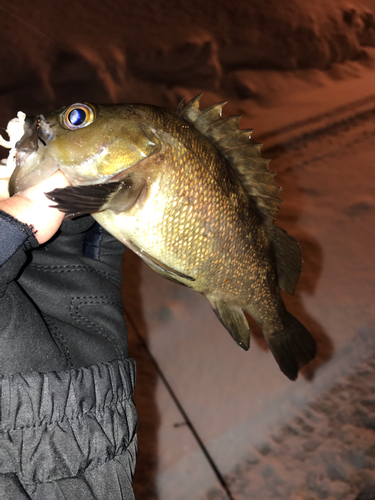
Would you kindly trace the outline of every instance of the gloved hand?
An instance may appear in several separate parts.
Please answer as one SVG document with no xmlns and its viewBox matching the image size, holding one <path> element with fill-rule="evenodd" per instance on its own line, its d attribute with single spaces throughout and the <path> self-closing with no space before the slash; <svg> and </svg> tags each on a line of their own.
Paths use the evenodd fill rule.
<svg viewBox="0 0 375 500">
<path fill-rule="evenodd" d="M 40 246 L 30 231 L 27 241 L 0 269 L 0 305 L 2 313 L 0 317 L 0 373 L 36 371 L 64 370 L 128 357 L 126 325 L 122 314 L 121 277 L 120 271 L 124 246 L 105 231 L 89 215 L 76 220 L 64 221 L 57 233 L 45 244 Z M 23 226 L 18 221 L 8 217 L 8 222 Z M 34 246 L 33 252 L 26 250 Z"/>
<path fill-rule="evenodd" d="M 49 329 L 50 333 L 64 360 L 65 368 L 80 367 L 116 359 L 128 358 L 126 327 L 122 312 L 121 278 L 121 269 L 122 257 L 125 247 L 99 226 L 90 215 L 76 220 L 65 221 L 53 239 L 47 244 L 32 252 L 32 259 L 18 280 L 20 286 L 32 300 L 40 312 Z"/>
</svg>

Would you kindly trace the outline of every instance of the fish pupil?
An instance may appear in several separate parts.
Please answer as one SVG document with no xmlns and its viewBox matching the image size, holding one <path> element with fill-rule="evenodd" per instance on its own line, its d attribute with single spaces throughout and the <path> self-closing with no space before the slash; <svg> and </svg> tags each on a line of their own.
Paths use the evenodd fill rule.
<svg viewBox="0 0 375 500">
<path fill-rule="evenodd" d="M 77 126 L 81 125 L 85 122 L 86 118 L 86 112 L 83 108 L 79 108 L 73 110 L 69 113 L 68 118 L 69 121 L 72 125 Z"/>
</svg>

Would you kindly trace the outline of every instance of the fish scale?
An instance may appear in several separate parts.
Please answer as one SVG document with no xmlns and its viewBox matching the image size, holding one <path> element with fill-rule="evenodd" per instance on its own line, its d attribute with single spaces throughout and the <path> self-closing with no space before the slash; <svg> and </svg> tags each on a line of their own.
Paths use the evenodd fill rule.
<svg viewBox="0 0 375 500">
<path fill-rule="evenodd" d="M 224 103 L 200 111 L 199 96 L 187 104 L 181 103 L 175 113 L 158 107 L 138 104 L 94 106 L 88 103 L 78 103 L 46 116 L 27 121 L 29 129 L 17 145 L 17 169 L 10 183 L 20 190 L 58 169 L 64 173 L 72 186 L 47 194 L 61 210 L 71 215 L 90 213 L 107 230 L 137 253 L 149 266 L 165 278 L 189 287 L 206 296 L 219 319 L 239 345 L 247 351 L 249 347 L 249 326 L 243 311 L 248 312 L 260 325 L 266 340 L 282 371 L 292 380 L 297 377 L 298 369 L 316 356 L 316 343 L 304 326 L 285 309 L 280 289 L 293 293 L 298 280 L 302 261 L 300 248 L 295 239 L 272 222 L 279 209 L 279 188 L 274 185 L 274 175 L 268 170 L 268 161 L 262 158 L 259 146 L 249 140 L 250 131 L 239 130 L 239 117 L 220 118 Z M 70 121 L 72 116 L 81 116 L 78 126 Z M 30 154 L 30 144 L 38 144 L 38 149 Z"/>
<path fill-rule="evenodd" d="M 229 304 L 233 303 L 245 309 L 257 297 L 256 303 L 262 303 L 252 315 L 261 322 L 271 317 L 275 320 L 283 310 L 281 301 L 277 302 L 276 281 L 271 279 L 265 285 L 265 268 L 272 275 L 268 259 L 264 259 L 263 265 L 258 265 L 263 255 L 269 253 L 269 244 L 266 237 L 260 234 L 262 230 L 255 211 L 251 212 L 245 190 L 234 176 L 223 176 L 227 172 L 228 166 L 209 143 L 199 141 L 199 137 L 193 129 L 185 130 L 184 143 L 179 142 L 180 130 L 177 126 L 168 128 L 168 122 L 165 126 L 172 138 L 162 151 L 165 168 L 153 210 L 144 211 L 145 218 L 137 218 L 137 223 L 140 229 L 134 242 L 139 246 L 143 241 L 143 249 L 169 266 L 193 277 L 195 281 L 189 286 L 199 292 L 206 294 L 212 290 Z M 201 229 L 212 232 L 213 238 L 202 237 Z M 259 226 L 259 231 L 251 235 L 251 224 Z M 238 203 L 239 192 L 243 191 L 244 204 Z M 133 230 L 129 229 L 122 234 L 129 238 Z M 163 199 L 162 209 L 158 210 L 158 202 Z M 206 275 L 211 277 L 208 290 L 206 279 Z M 201 195 L 206 186 L 206 201 Z M 181 204 L 189 208 L 181 211 Z M 179 147 L 173 147 L 175 138 Z M 180 202 L 174 205 L 175 197 Z M 200 258 L 209 254 L 209 258 Z M 223 252 L 224 245 L 228 249 Z M 207 168 L 202 168 L 203 162 Z M 170 196 L 172 190 L 175 196 Z M 179 244 L 175 245 L 178 237 Z"/>
</svg>

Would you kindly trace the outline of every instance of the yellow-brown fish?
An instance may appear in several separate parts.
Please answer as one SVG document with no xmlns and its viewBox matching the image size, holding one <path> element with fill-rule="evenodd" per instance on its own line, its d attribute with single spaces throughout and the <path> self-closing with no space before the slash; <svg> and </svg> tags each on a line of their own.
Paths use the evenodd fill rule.
<svg viewBox="0 0 375 500">
<path fill-rule="evenodd" d="M 73 186 L 48 194 L 61 210 L 72 216 L 90 213 L 108 231 L 134 251 L 153 269 L 166 278 L 189 287 L 205 295 L 220 320 L 239 345 L 247 351 L 249 347 L 249 327 L 243 311 L 247 311 L 258 323 L 281 370 L 291 379 L 297 378 L 299 368 L 309 362 L 316 355 L 316 343 L 302 324 L 286 310 L 279 289 L 293 294 L 298 280 L 302 261 L 300 248 L 296 240 L 273 223 L 279 208 L 278 188 L 274 185 L 274 175 L 268 170 L 268 161 L 261 157 L 260 146 L 249 141 L 251 131 L 238 129 L 239 116 L 222 119 L 223 102 L 200 111 L 199 96 L 186 105 L 182 103 L 175 113 L 156 106 L 137 104 L 111 105 L 75 104 L 45 116 L 26 119 L 25 134 L 16 147 L 17 167 L 9 183 L 14 193 L 44 179 L 60 168 Z"/>
</svg>

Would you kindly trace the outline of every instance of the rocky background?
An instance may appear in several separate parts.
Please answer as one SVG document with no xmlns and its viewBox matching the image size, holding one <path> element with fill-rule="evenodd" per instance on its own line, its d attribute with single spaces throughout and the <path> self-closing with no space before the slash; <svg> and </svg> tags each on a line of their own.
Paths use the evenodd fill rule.
<svg viewBox="0 0 375 500">
<path fill-rule="evenodd" d="M 9 114 L 16 107 L 34 110 L 43 107 L 54 107 L 69 102 L 72 98 L 106 102 L 137 101 L 174 106 L 183 95 L 191 96 L 202 90 L 235 100 L 269 104 L 269 93 L 278 95 L 277 86 L 263 78 L 269 71 L 286 72 L 311 69 L 329 71 L 337 63 L 348 61 L 369 61 L 371 50 L 375 45 L 375 0 L 360 0 L 349 2 L 341 0 L 305 2 L 301 0 L 292 0 L 285 4 L 275 0 L 255 0 L 239 2 L 224 0 L 190 1 L 172 0 L 103 1 L 82 0 L 71 2 L 36 0 L 31 4 L 25 0 L 0 4 L 1 28 L 0 91 Z M 251 77 L 254 69 L 258 74 L 254 82 Z M 304 73 L 305 79 L 309 79 L 312 73 Z M 340 72 L 336 69 L 336 78 L 340 78 Z"/>
</svg>

